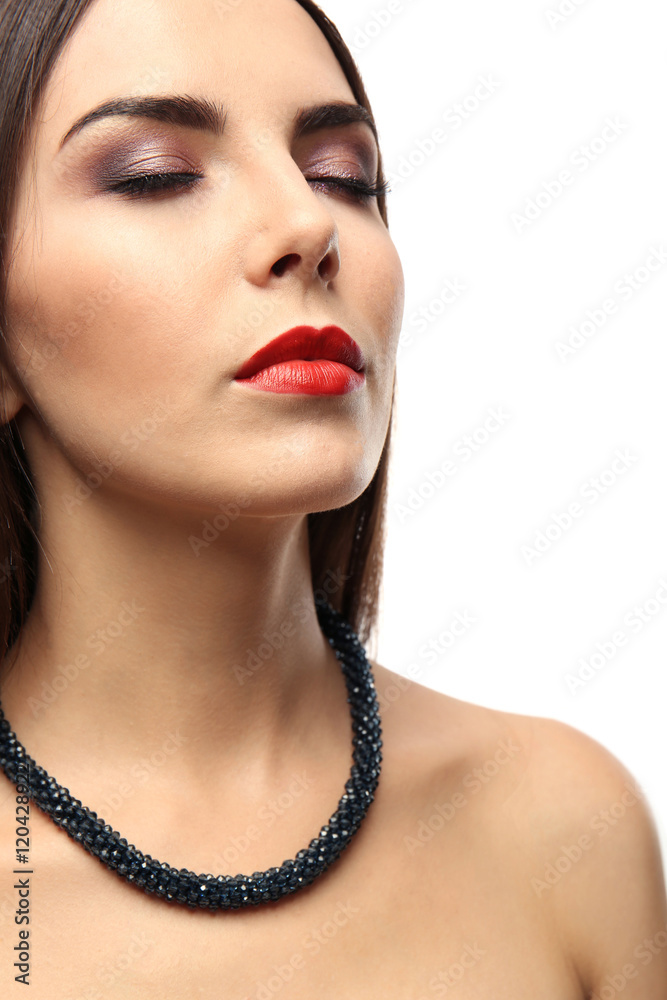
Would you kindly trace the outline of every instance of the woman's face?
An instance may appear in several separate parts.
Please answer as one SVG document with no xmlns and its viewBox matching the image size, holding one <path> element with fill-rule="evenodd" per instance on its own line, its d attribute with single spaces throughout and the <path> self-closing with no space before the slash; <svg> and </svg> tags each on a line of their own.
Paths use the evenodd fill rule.
<svg viewBox="0 0 667 1000">
<path fill-rule="evenodd" d="M 333 508 L 352 501 L 367 486 L 377 466 L 388 427 L 397 344 L 403 307 L 403 277 L 397 254 L 372 197 L 364 199 L 319 178 L 333 177 L 376 183 L 377 147 L 370 125 L 360 121 L 323 121 L 295 135 L 296 117 L 313 106 L 356 102 L 337 60 L 315 23 L 294 0 L 95 0 L 58 60 L 34 123 L 34 144 L 25 163 L 10 234 L 14 262 L 8 276 L 8 342 L 22 409 L 17 419 L 40 492 L 66 508 L 77 480 L 156 501 L 186 503 L 198 511 L 238 501 L 246 514 L 277 514 Z M 299 326 L 339 326 L 360 345 L 365 361 L 364 377 L 353 391 L 330 395 L 264 391 L 234 380 L 244 361 L 279 334 Z M 224 128 L 196 127 L 191 118 L 166 121 L 117 113 L 90 121 L 61 142 L 76 121 L 105 101 L 186 94 L 222 109 Z M 154 173 L 186 175 L 159 192 L 127 178 Z"/>
</svg>

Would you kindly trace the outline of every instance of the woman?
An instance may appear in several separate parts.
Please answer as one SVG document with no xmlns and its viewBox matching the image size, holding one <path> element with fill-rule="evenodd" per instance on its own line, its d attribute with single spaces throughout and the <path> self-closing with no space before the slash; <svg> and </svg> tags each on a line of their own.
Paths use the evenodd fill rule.
<svg viewBox="0 0 667 1000">
<path fill-rule="evenodd" d="M 374 624 L 395 361 L 403 303 L 402 269 L 386 227 L 381 165 L 370 107 L 344 46 L 313 3 L 291 0 L 108 0 L 16 3 L 3 4 L 3 160 L 3 509 L 6 635 L 0 699 L 6 720 L 31 759 L 134 846 L 175 868 L 214 876 L 262 873 L 305 849 L 336 807 L 350 773 L 350 717 L 345 676 L 326 632 L 341 636 L 321 610 L 325 598 L 366 641 Z M 310 882 L 266 905 L 190 906 L 129 885 L 33 804 L 28 815 L 29 870 L 16 852 L 21 779 L 0 772 L 2 865 L 2 985 L 11 996 L 26 981 L 37 998 L 152 997 L 431 997 L 457 988 L 459 997 L 634 998 L 664 998 L 667 964 L 664 880 L 651 814 L 627 771 L 597 743 L 561 723 L 490 711 L 410 684 L 371 660 L 377 694 L 401 686 L 382 714 L 382 766 L 372 802 L 341 856 Z"/>
</svg>

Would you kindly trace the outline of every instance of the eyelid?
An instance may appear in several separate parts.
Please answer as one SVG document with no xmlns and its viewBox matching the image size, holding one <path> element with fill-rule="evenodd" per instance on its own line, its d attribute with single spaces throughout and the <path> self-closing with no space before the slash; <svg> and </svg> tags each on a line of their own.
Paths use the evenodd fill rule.
<svg viewBox="0 0 667 1000">
<path fill-rule="evenodd" d="M 92 127 L 90 133 L 91 148 L 86 151 L 84 160 L 96 173 L 104 166 L 106 172 L 132 168 L 147 156 L 173 157 L 178 164 L 178 169 L 200 170 L 211 154 L 215 160 L 226 158 L 220 149 L 211 149 L 211 139 L 198 134 L 186 136 L 183 131 L 160 123 L 127 120 L 101 129 L 102 134 Z M 293 145 L 292 154 L 296 160 L 324 156 L 331 157 L 337 151 L 359 161 L 369 177 L 376 178 L 379 160 L 379 148 L 370 130 L 360 122 L 333 129 L 325 129 L 299 137 Z M 228 151 L 233 156 L 233 148 Z"/>
<path fill-rule="evenodd" d="M 162 173 L 175 172 L 180 173 L 197 171 L 198 167 L 186 158 L 163 152 L 155 153 L 139 157 L 134 156 L 110 157 L 99 163 L 95 170 L 95 177 L 98 182 L 103 182 L 112 178 L 140 173 Z"/>
<path fill-rule="evenodd" d="M 351 127 L 304 137 L 298 141 L 295 151 L 295 158 L 306 159 L 311 163 L 313 158 L 325 158 L 330 159 L 338 154 L 339 158 L 348 158 L 359 163 L 369 176 L 376 177 L 379 160 L 379 151 L 374 139 L 367 128 Z"/>
<path fill-rule="evenodd" d="M 157 133 L 153 124 L 136 130 L 128 121 L 121 135 L 117 129 L 102 141 L 97 136 L 91 152 L 86 158 L 85 173 L 94 186 L 92 190 L 98 193 L 139 175 L 194 174 L 201 180 L 207 177 L 215 181 L 218 170 L 226 160 L 219 149 L 211 149 L 207 142 L 202 150 L 198 141 L 187 141 L 182 134 L 166 133 L 161 125 Z M 378 184 L 378 146 L 367 128 L 354 125 L 333 129 L 327 129 L 298 138 L 290 154 L 305 177 L 314 182 L 337 177 L 372 188 Z"/>
<path fill-rule="evenodd" d="M 328 155 L 313 159 L 309 158 L 299 164 L 302 173 L 309 179 L 334 176 L 371 185 L 375 184 L 377 177 L 377 173 L 369 169 L 362 159 L 358 157 Z"/>
<path fill-rule="evenodd" d="M 89 141 L 85 143 L 82 157 L 73 157 L 74 174 L 91 179 L 95 183 L 103 182 L 105 178 L 119 176 L 124 173 L 145 171 L 150 172 L 176 171 L 180 172 L 201 170 L 203 155 L 198 143 L 185 140 L 184 136 L 167 132 L 163 129 L 149 131 L 144 127 L 137 127 L 127 122 L 122 131 L 115 127 L 102 136 L 91 128 Z"/>
</svg>

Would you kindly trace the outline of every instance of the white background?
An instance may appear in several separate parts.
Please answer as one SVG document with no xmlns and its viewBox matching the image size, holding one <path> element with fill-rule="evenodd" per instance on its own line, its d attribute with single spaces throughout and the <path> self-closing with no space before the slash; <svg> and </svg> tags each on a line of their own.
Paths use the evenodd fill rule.
<svg viewBox="0 0 667 1000">
<path fill-rule="evenodd" d="M 455 697 L 500 710 L 561 719 L 597 739 L 625 763 L 648 797 L 667 854 L 667 741 L 665 655 L 667 644 L 667 403 L 665 394 L 667 257 L 667 55 L 661 5 L 654 0 L 555 1 L 440 0 L 322 0 L 357 58 L 378 123 L 387 173 L 403 172 L 389 197 L 390 228 L 406 274 L 406 311 L 398 363 L 397 428 L 392 466 L 387 554 L 378 661 L 405 676 L 412 663 L 418 681 Z M 597 642 L 605 648 L 587 680 L 572 690 L 567 683 L 597 651 Z M 508 414 L 502 427 L 490 433 L 482 428 L 493 407 Z M 556 350 L 585 323 L 579 346 L 563 359 Z M 449 630 L 457 612 L 476 619 L 458 639 Z M 435 489 L 427 478 L 450 459 L 456 469 Z M 576 502 L 579 515 L 562 531 L 553 520 Z M 466 434 L 476 434 L 479 449 L 467 460 L 461 444 Z M 481 100 L 473 95 L 482 78 L 491 78 L 493 92 Z M 423 645 L 440 637 L 440 655 L 427 661 Z M 550 524 L 543 554 L 525 555 Z M 630 456 L 623 471 L 611 471 L 617 449 Z M 570 185 L 553 184 L 568 169 Z M 439 126 L 444 139 L 426 142 Z M 526 205 L 540 195 L 527 222 Z M 644 607 L 645 623 L 632 611 Z M 621 631 L 626 644 L 611 641 Z"/>
</svg>

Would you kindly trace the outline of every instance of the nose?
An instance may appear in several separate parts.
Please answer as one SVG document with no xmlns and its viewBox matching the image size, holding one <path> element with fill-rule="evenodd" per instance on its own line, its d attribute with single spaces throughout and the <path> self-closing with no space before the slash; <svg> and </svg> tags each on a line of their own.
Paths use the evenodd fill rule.
<svg viewBox="0 0 667 1000">
<path fill-rule="evenodd" d="M 291 158 L 278 169 L 275 162 L 265 164 L 261 171 L 253 171 L 254 177 L 249 179 L 255 209 L 248 221 L 251 231 L 247 245 L 246 279 L 262 288 L 278 281 L 295 280 L 306 286 L 327 286 L 339 273 L 341 264 L 338 227 L 327 200 L 331 196 L 317 193 L 312 189 L 296 163 Z"/>
</svg>

